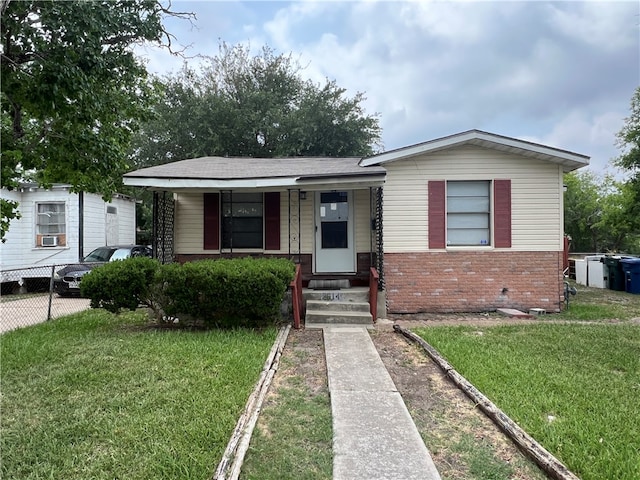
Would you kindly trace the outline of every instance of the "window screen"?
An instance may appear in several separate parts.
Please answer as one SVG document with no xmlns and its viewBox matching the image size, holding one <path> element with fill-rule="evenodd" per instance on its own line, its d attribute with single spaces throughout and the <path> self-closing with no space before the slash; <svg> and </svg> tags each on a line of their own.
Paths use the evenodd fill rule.
<svg viewBox="0 0 640 480">
<path fill-rule="evenodd" d="M 263 248 L 263 193 L 233 193 L 227 192 L 222 194 L 222 248 Z"/>
<path fill-rule="evenodd" d="M 37 233 L 41 235 L 49 235 L 66 234 L 66 226 L 65 203 L 39 203 L 37 206 Z"/>
<path fill-rule="evenodd" d="M 449 181 L 447 185 L 447 245 L 457 246 L 491 245 L 490 230 L 490 181 Z"/>
</svg>

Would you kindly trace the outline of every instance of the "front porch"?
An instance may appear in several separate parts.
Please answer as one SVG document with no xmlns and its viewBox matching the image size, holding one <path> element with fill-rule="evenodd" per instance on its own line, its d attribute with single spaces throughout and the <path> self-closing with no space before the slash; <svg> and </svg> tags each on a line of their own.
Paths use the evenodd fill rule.
<svg viewBox="0 0 640 480">
<path fill-rule="evenodd" d="M 303 289 L 301 267 L 298 263 L 296 267 L 296 275 L 290 286 L 294 328 L 301 328 L 303 321 L 306 328 L 321 328 L 327 325 L 358 325 L 373 326 L 380 314 L 386 315 L 386 301 L 378 273 L 375 267 L 369 267 L 368 286 L 352 286 L 346 278 L 322 279 L 312 279 L 307 287 Z"/>
</svg>

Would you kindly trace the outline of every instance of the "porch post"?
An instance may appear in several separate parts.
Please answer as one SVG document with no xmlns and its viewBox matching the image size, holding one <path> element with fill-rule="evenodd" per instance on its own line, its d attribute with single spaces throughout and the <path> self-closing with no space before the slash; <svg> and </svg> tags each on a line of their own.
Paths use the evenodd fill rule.
<svg viewBox="0 0 640 480">
<path fill-rule="evenodd" d="M 300 197 L 301 193 L 300 189 L 293 190 L 288 188 L 288 250 L 289 258 L 295 257 L 295 263 L 300 263 L 301 245 L 301 202 Z M 296 198 L 297 210 L 295 204 L 292 206 L 292 200 Z M 296 224 L 296 214 L 297 216 L 297 226 Z"/>
</svg>

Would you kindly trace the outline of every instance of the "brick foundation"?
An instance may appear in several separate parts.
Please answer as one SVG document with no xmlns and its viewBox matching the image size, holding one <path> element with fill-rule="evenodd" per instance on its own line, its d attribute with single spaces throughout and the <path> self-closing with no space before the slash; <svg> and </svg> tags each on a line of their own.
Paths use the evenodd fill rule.
<svg viewBox="0 0 640 480">
<path fill-rule="evenodd" d="M 386 253 L 384 258 L 385 278 L 388 313 L 467 312 L 492 311 L 501 308 L 514 308 L 526 311 L 530 308 L 543 308 L 550 312 L 559 312 L 563 297 L 562 252 L 430 252 L 426 253 Z"/>
</svg>

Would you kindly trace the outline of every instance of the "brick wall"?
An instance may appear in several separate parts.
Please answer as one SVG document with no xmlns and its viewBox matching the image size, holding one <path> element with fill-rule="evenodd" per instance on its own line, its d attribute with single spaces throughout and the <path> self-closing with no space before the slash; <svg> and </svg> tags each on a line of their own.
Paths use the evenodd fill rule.
<svg viewBox="0 0 640 480">
<path fill-rule="evenodd" d="M 563 297 L 562 252 L 435 252 L 431 253 L 385 253 L 384 262 L 388 313 L 453 312 L 469 312 L 490 311 L 499 308 L 516 308 L 527 312 L 529 308 L 543 308 L 550 312 L 559 311 Z"/>
</svg>

